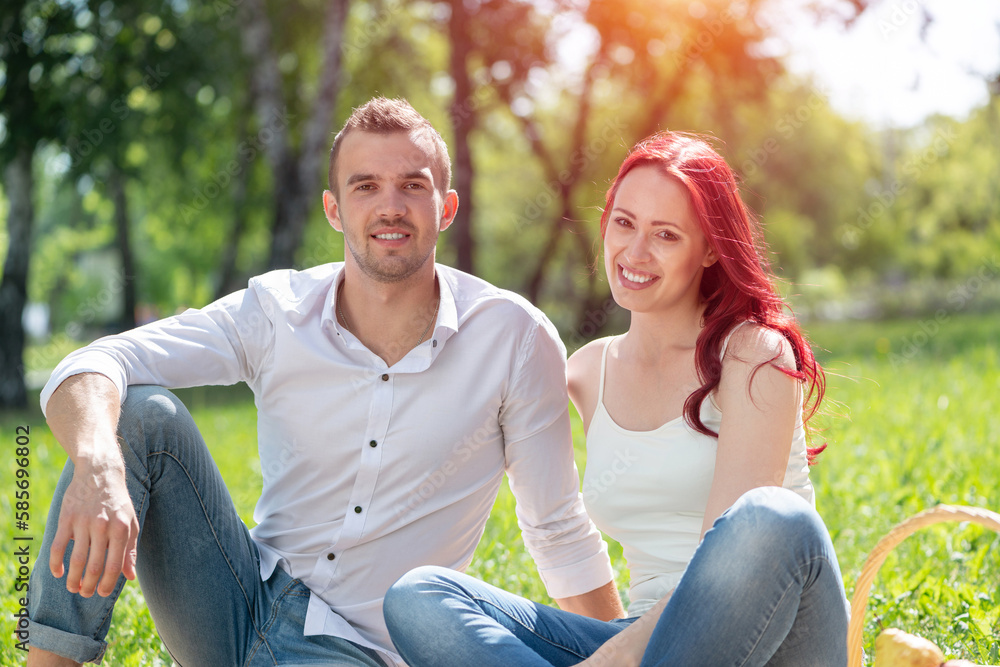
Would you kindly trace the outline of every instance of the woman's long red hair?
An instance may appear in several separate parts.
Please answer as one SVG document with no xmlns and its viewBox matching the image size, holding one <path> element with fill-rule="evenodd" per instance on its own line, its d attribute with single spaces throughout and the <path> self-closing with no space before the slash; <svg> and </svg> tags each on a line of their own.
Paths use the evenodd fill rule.
<svg viewBox="0 0 1000 667">
<path fill-rule="evenodd" d="M 639 165 L 656 165 L 667 175 L 677 179 L 687 190 L 704 235 L 719 259 L 703 273 L 700 291 L 705 306 L 704 327 L 696 342 L 695 363 L 702 385 L 685 399 L 684 418 L 697 431 L 707 435 L 719 436 L 702 422 L 700 415 L 701 404 L 719 384 L 722 369 L 721 346 L 728 332 L 741 321 L 748 320 L 781 333 L 792 347 L 796 362 L 794 371 L 775 366 L 806 384 L 803 419 L 806 423 L 816 412 L 825 392 L 825 376 L 797 322 L 776 290 L 759 221 L 748 209 L 740 196 L 735 176 L 726 162 L 707 141 L 699 136 L 673 132 L 656 134 L 636 144 L 625 159 L 606 196 L 606 204 L 601 220 L 601 237 L 605 235 L 611 210 L 621 181 L 628 172 Z M 826 445 L 808 450 L 810 463 Z"/>
</svg>

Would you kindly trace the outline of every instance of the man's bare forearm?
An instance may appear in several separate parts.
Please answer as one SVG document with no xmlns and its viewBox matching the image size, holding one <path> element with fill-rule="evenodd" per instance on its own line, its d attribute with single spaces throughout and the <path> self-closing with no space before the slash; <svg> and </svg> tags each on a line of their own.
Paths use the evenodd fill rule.
<svg viewBox="0 0 1000 667">
<path fill-rule="evenodd" d="M 112 594 L 119 574 L 134 580 L 138 523 L 126 483 L 126 472 L 117 437 L 117 425 L 120 414 L 120 395 L 112 380 L 100 374 L 87 373 L 68 377 L 52 394 L 46 407 L 47 421 L 54 435 L 74 463 L 73 477 L 62 498 L 59 520 L 49 556 L 49 568 L 55 578 L 66 577 L 67 591 L 89 597 L 95 593 L 105 596 Z M 63 561 L 72 540 L 68 572 Z"/>
<path fill-rule="evenodd" d="M 624 617 L 625 613 L 615 583 L 612 581 L 603 586 L 583 594 L 566 598 L 560 598 L 555 600 L 561 609 L 605 621 Z"/>
<path fill-rule="evenodd" d="M 53 435 L 77 466 L 93 463 L 106 464 L 108 459 L 121 461 L 117 445 L 116 432 L 120 411 L 120 395 L 113 382 L 105 376 L 97 373 L 84 373 L 69 377 L 53 392 L 46 406 L 46 418 Z"/>
</svg>

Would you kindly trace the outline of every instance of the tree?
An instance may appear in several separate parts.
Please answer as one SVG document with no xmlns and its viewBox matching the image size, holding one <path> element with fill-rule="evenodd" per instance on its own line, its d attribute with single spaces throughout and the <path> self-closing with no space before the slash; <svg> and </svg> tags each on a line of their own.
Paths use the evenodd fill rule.
<svg viewBox="0 0 1000 667">
<path fill-rule="evenodd" d="M 22 318 L 26 302 L 35 212 L 33 203 L 34 183 L 32 164 L 35 149 L 42 142 L 61 137 L 62 106 L 46 83 L 55 66 L 69 58 L 69 50 L 46 47 L 47 41 L 60 43 L 57 37 L 77 32 L 72 10 L 54 2 L 13 1 L 0 8 L 0 61 L 3 65 L 6 81 L 0 93 L 0 113 L 6 122 L 6 135 L 0 145 L 0 161 L 3 165 L 4 186 L 10 205 L 8 220 L 8 245 L 0 292 L 0 407 L 25 407 L 27 402 L 23 361 L 25 340 Z"/>
<path fill-rule="evenodd" d="M 473 36 L 469 28 L 472 17 L 469 7 L 465 0 L 448 0 L 451 10 L 448 25 L 448 35 L 451 47 L 449 62 L 449 71 L 454 82 L 454 92 L 449 114 L 454 135 L 453 148 L 455 156 L 453 168 L 453 181 L 460 203 L 459 209 L 453 222 L 449 236 L 456 250 L 456 268 L 469 273 L 475 273 L 475 250 L 472 223 L 475 204 L 472 193 L 474 174 L 474 165 L 470 148 L 470 136 L 476 125 L 478 114 L 473 102 L 473 83 L 469 75 L 469 64 L 474 51 Z"/>
<path fill-rule="evenodd" d="M 556 48 L 551 35 L 542 43 L 531 37 L 491 42 L 488 63 L 514 63 L 513 76 L 494 82 L 501 98 L 512 109 L 540 165 L 555 202 L 546 237 L 523 289 L 536 304 L 540 301 L 562 244 L 571 242 L 576 260 L 582 265 L 590 263 L 595 242 L 592 224 L 586 225 L 576 216 L 582 184 L 608 179 L 607 165 L 616 163 L 625 147 L 661 128 L 680 125 L 694 114 L 686 106 L 707 86 L 719 107 L 750 99 L 759 99 L 768 81 L 782 70 L 774 58 L 751 55 L 753 46 L 765 37 L 757 18 L 763 2 L 743 3 L 744 11 L 714 8 L 694 17 L 685 7 L 663 0 L 656 2 L 593 0 L 580 17 L 592 30 L 596 40 L 577 79 L 562 89 L 554 104 L 552 92 L 532 82 L 532 76 L 556 59 L 540 55 Z M 575 329 L 582 330 L 595 313 L 603 310 L 609 296 L 592 271 L 585 279 L 581 294 L 571 298 L 578 304 Z M 510 26 L 524 33 L 529 23 L 521 18 Z M 621 105 L 623 99 L 636 100 L 635 104 Z"/>
<path fill-rule="evenodd" d="M 324 158 L 330 146 L 329 136 L 341 78 L 342 40 L 349 0 L 329 0 L 321 23 L 322 57 L 315 83 L 302 81 L 290 86 L 283 80 L 272 24 L 285 25 L 276 15 L 287 13 L 289 17 L 310 20 L 304 7 L 273 7 L 270 16 L 264 0 L 246 0 L 239 12 L 243 52 L 251 64 L 252 87 L 258 123 L 271 127 L 274 135 L 267 152 L 274 180 L 274 206 L 270 268 L 291 267 L 301 242 L 307 217 L 322 179 Z M 315 87 L 316 91 L 311 103 L 300 105 L 307 115 L 299 148 L 293 147 L 293 126 L 288 120 L 300 106 L 296 101 L 305 88 Z"/>
</svg>

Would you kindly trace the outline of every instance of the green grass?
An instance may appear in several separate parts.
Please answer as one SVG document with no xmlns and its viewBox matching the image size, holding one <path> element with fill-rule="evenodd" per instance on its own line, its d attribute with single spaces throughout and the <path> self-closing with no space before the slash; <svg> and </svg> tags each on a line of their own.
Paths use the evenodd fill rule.
<svg viewBox="0 0 1000 667">
<path fill-rule="evenodd" d="M 1000 388 L 1000 317 L 950 315 L 939 322 L 928 319 L 873 323 L 812 324 L 808 328 L 829 371 L 828 401 L 817 423 L 822 429 L 815 439 L 830 444 L 813 471 L 818 507 L 833 535 L 849 597 L 867 554 L 893 525 L 921 510 L 942 502 L 1000 509 L 1000 423 L 995 398 Z M 930 638 L 950 656 L 1000 665 L 1000 536 L 974 525 L 949 523 L 923 529 L 900 545 L 890 556 L 877 577 L 866 616 L 865 645 L 870 651 L 880 627 L 895 627 Z M 13 451 L 16 425 L 31 427 L 31 528 L 26 534 L 14 529 L 14 460 L 8 456 L 0 502 L 0 530 L 9 545 L 0 559 L 0 573 L 6 590 L 0 603 L 4 641 L 0 645 L 0 665 L 22 664 L 24 655 L 14 650 L 12 636 L 18 604 L 14 589 L 18 566 L 12 557 L 15 536 L 33 535 L 32 552 L 36 556 L 49 497 L 65 457 L 36 411 L 0 415 L 0 428 L 6 452 Z M 210 443 L 243 518 L 248 522 L 260 487 L 260 470 L 256 455 L 254 409 L 244 389 L 190 390 L 182 394 Z M 518 533 L 510 493 L 503 488 L 470 572 L 529 598 L 549 601 Z M 150 621 L 137 586 L 129 585 L 116 609 L 105 665 L 170 665 Z M 618 545 L 611 545 L 620 588 L 626 588 L 627 574 Z M 579 466 L 584 464 L 582 431 L 574 414 Z"/>
</svg>

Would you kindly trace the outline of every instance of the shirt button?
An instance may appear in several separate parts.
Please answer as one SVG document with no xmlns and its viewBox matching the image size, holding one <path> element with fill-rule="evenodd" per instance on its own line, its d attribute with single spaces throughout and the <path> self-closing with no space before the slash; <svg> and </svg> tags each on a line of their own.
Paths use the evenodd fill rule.
<svg viewBox="0 0 1000 667">
<path fill-rule="evenodd" d="M 356 514 L 357 513 L 361 513 L 362 511 L 362 507 L 360 506 L 355 506 L 354 510 Z"/>
<path fill-rule="evenodd" d="M 435 338 L 432 342 L 432 347 L 435 347 L 435 349 L 437 345 L 437 341 Z"/>
<path fill-rule="evenodd" d="M 335 554 L 333 553 L 328 553 L 326 557 L 327 557 L 328 560 L 333 561 L 335 558 Z"/>
<path fill-rule="evenodd" d="M 377 441 L 373 440 L 371 440 L 369 444 L 369 446 L 373 448 L 377 447 Z"/>
<path fill-rule="evenodd" d="M 382 373 L 381 378 L 384 381 L 388 381 L 389 377 L 389 375 L 387 374 L 383 374 Z"/>
</svg>

